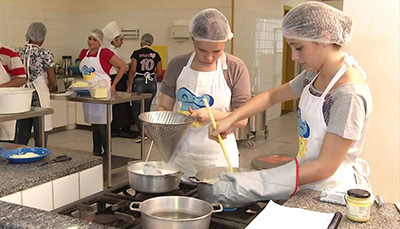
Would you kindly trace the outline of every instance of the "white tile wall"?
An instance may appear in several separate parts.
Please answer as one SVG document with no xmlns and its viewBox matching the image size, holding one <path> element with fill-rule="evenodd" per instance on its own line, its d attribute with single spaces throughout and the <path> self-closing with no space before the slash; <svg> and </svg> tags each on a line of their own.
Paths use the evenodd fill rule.
<svg viewBox="0 0 400 229">
<path fill-rule="evenodd" d="M 76 201 L 80 199 L 79 186 L 79 173 L 76 173 L 71 175 L 57 179 L 53 181 L 53 194 L 54 200 L 53 204 L 54 209 L 56 209 L 63 206 Z"/>
<path fill-rule="evenodd" d="M 22 205 L 27 206 L 44 210 L 49 211 L 53 210 L 53 203 L 52 186 L 52 182 L 48 182 L 22 191 Z"/>
<path fill-rule="evenodd" d="M 22 196 L 21 192 L 16 192 L 18 193 L 14 193 L 0 198 L 0 201 L 3 201 L 11 203 L 16 204 L 22 205 Z"/>
<path fill-rule="evenodd" d="M 80 194 L 79 193 L 80 198 L 84 198 L 91 195 L 101 191 L 103 190 L 103 165 L 99 165 L 92 168 L 80 172 L 79 176 L 79 180 Z"/>
<path fill-rule="evenodd" d="M 251 77 L 252 91 L 254 95 L 281 85 L 282 80 L 282 49 L 283 45 L 281 27 L 284 11 L 284 5 L 293 6 L 305 1 L 303 0 L 291 0 L 281 1 L 277 0 L 259 1 L 258 0 L 249 5 L 247 1 L 235 1 L 235 23 L 234 28 L 235 32 L 234 50 L 234 54 L 239 57 L 245 62 Z M 267 110 L 267 121 L 280 116 L 280 103 Z"/>
</svg>

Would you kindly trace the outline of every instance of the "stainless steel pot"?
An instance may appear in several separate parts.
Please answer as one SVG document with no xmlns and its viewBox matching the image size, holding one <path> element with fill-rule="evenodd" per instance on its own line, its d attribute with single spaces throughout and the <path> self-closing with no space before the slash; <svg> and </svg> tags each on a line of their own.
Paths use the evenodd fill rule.
<svg viewBox="0 0 400 229">
<path fill-rule="evenodd" d="M 219 181 L 219 173 L 230 173 L 229 167 L 215 167 L 213 168 L 208 168 L 201 170 L 196 173 L 195 177 L 188 177 L 189 181 L 197 184 L 198 194 L 200 199 L 204 200 L 212 204 L 218 203 L 222 204 L 224 208 L 235 208 L 247 206 L 253 203 L 244 203 L 240 204 L 234 203 L 226 203 L 217 201 L 216 197 L 213 195 L 213 191 L 212 187 L 213 183 Z M 248 169 L 240 168 L 233 168 L 234 172 L 240 172 L 249 171 Z"/>
<path fill-rule="evenodd" d="M 190 228 L 203 229 L 208 229 L 210 222 L 212 213 L 219 212 L 223 210 L 222 204 L 212 205 L 205 201 L 191 197 L 179 196 L 164 196 L 162 197 L 157 197 L 146 200 L 142 202 L 132 202 L 129 208 L 133 211 L 137 211 L 141 212 L 141 220 L 144 229 L 149 228 L 163 228 L 186 229 Z M 135 208 L 134 205 L 139 205 L 139 208 Z M 220 209 L 214 210 L 214 206 Z"/>
<path fill-rule="evenodd" d="M 173 191 L 179 187 L 181 177 L 183 174 L 180 167 L 172 163 L 165 164 L 167 163 L 159 161 L 150 161 L 146 162 L 141 161 L 132 163 L 128 166 L 129 180 L 129 184 L 134 190 L 146 193 L 163 193 Z M 152 165 L 160 170 L 163 174 L 152 175 L 144 174 L 143 169 L 146 164 Z"/>
</svg>

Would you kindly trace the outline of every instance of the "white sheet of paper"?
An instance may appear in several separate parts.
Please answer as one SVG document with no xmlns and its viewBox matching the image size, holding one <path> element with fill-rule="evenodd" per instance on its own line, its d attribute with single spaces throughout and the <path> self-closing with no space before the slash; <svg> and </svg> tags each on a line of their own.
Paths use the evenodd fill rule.
<svg viewBox="0 0 400 229">
<path fill-rule="evenodd" d="M 300 229 L 304 228 L 311 229 L 316 229 L 327 228 L 334 217 L 334 213 L 324 213 L 306 210 L 305 209 L 293 208 L 285 207 L 277 204 L 272 201 L 271 200 L 268 204 L 250 224 L 245 228 L 248 229 L 271 228 L 293 228 Z"/>
</svg>

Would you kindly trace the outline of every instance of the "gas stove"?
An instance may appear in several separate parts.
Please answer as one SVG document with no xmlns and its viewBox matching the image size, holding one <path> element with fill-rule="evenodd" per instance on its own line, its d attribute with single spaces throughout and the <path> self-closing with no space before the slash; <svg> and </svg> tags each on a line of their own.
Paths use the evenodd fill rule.
<svg viewBox="0 0 400 229">
<path fill-rule="evenodd" d="M 178 189 L 171 192 L 160 194 L 151 194 L 139 192 L 132 189 L 127 182 L 108 189 L 60 208 L 54 210 L 53 212 L 60 214 L 82 219 L 87 221 L 110 226 L 110 227 L 138 229 L 142 228 L 140 217 L 140 212 L 131 211 L 128 205 L 133 201 L 143 201 L 150 198 L 161 196 L 187 196 L 197 198 L 197 186 L 185 183 L 181 183 Z M 267 204 L 263 202 L 259 202 L 250 206 L 236 209 L 235 211 L 224 211 L 220 213 L 213 213 L 211 219 L 210 228 L 227 229 L 238 229 L 245 228 Z"/>
</svg>

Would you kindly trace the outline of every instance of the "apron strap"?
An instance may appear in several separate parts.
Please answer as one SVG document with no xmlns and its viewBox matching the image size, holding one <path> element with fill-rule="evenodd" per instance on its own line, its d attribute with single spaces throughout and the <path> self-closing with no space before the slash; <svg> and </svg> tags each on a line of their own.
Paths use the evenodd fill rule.
<svg viewBox="0 0 400 229">
<path fill-rule="evenodd" d="M 196 53 L 194 52 L 196 51 L 193 51 L 190 57 L 188 63 L 187 61 L 186 67 L 189 67 L 189 69 L 194 59 Z M 217 61 L 217 69 L 215 70 L 219 70 L 223 69 L 222 63 L 220 59 L 221 59 L 220 57 Z"/>
<path fill-rule="evenodd" d="M 368 177 L 370 174 L 370 167 L 368 163 L 364 160 L 360 158 L 356 158 L 353 166 L 354 170 L 355 170 L 360 174 Z"/>
<path fill-rule="evenodd" d="M 325 98 L 326 96 L 339 79 L 341 78 L 348 69 L 350 67 L 357 63 L 354 58 L 348 55 L 347 53 L 343 52 L 344 56 L 344 64 L 335 75 L 326 88 L 321 96 L 321 98 Z"/>
<path fill-rule="evenodd" d="M 26 53 L 26 55 L 24 59 L 24 64 L 26 72 L 27 78 L 27 82 L 26 80 L 25 87 L 28 88 L 35 88 L 35 87 L 31 80 L 30 69 L 30 62 L 31 58 L 30 57 L 32 53 L 33 48 L 33 44 L 28 44 L 28 49 Z"/>
</svg>

